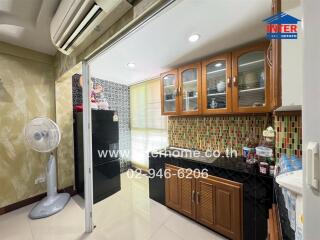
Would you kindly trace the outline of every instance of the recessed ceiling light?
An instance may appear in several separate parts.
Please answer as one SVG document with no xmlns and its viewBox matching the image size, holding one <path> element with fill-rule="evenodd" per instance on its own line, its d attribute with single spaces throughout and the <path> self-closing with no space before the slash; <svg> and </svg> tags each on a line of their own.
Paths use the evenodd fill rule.
<svg viewBox="0 0 320 240">
<path fill-rule="evenodd" d="M 129 63 L 126 65 L 130 68 L 135 68 L 136 64 L 135 66 L 135 63 L 131 63 L 133 62 Z"/>
<path fill-rule="evenodd" d="M 188 42 L 195 42 L 199 40 L 200 36 L 199 34 L 191 34 L 193 35 L 189 36 L 188 40 L 190 41 Z"/>
<path fill-rule="evenodd" d="M 217 67 L 221 67 L 222 65 L 222 63 L 218 62 L 220 63 L 217 63 L 213 66 Z"/>
</svg>

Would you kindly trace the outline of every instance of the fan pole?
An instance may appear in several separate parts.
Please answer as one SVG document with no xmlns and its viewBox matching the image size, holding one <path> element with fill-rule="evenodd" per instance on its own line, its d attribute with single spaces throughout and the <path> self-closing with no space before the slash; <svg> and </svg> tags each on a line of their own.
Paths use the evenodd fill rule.
<svg viewBox="0 0 320 240">
<path fill-rule="evenodd" d="M 50 197 L 57 195 L 57 182 L 56 165 L 56 161 L 54 156 L 51 152 L 48 160 L 47 171 L 47 196 Z"/>
</svg>

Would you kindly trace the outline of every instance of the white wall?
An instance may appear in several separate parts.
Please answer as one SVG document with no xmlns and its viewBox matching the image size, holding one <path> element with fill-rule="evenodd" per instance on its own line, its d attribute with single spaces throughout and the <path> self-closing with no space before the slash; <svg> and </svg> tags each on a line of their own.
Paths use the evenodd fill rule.
<svg viewBox="0 0 320 240">
<path fill-rule="evenodd" d="M 298 40 L 282 40 L 282 104 L 283 106 L 294 105 L 302 105 L 302 79 L 303 75 L 302 71 L 303 57 L 303 40 L 301 23 L 299 23 L 298 30 Z M 282 0 L 282 11 L 283 11 L 299 19 L 303 18 L 302 17 L 302 7 L 300 1 L 296 0 Z"/>
<path fill-rule="evenodd" d="M 305 168 L 307 159 L 306 158 L 306 146 L 309 141 L 313 141 L 320 142 L 320 99 L 319 101 L 320 93 L 320 81 L 319 77 L 320 59 L 320 30 L 319 26 L 320 20 L 320 0 L 305 0 L 302 2 L 303 6 L 303 16 L 304 38 L 303 47 L 304 45 L 303 72 L 303 109 L 302 111 L 303 147 L 304 185 L 303 189 L 304 219 L 304 240 L 318 240 L 320 237 L 320 194 L 312 191 L 309 187 L 306 186 L 305 179 L 306 170 Z"/>
</svg>

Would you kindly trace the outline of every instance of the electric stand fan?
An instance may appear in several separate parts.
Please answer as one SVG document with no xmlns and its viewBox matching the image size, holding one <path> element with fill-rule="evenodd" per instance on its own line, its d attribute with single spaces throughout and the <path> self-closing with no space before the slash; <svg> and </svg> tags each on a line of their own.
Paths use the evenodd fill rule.
<svg viewBox="0 0 320 240">
<path fill-rule="evenodd" d="M 50 155 L 48 160 L 46 172 L 47 190 L 47 196 L 43 199 L 33 208 L 29 214 L 30 219 L 35 219 L 44 218 L 52 215 L 62 210 L 68 202 L 71 196 L 67 193 L 57 193 L 57 185 L 56 164 L 56 160 L 52 152 L 58 145 L 60 141 L 61 137 L 60 131 L 58 126 L 55 122 L 50 119 L 46 117 L 37 117 L 29 122 L 26 126 L 24 132 L 25 139 L 27 144 L 35 151 L 43 153 L 50 152 Z"/>
</svg>

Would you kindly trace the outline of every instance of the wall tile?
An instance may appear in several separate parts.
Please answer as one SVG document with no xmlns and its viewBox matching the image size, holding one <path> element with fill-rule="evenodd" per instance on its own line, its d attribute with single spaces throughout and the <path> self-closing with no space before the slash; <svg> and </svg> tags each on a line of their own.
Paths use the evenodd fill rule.
<svg viewBox="0 0 320 240">
<path fill-rule="evenodd" d="M 238 154 L 241 154 L 246 139 L 250 136 L 254 136 L 258 139 L 262 137 L 262 132 L 266 126 L 267 122 L 267 116 L 209 116 L 207 117 L 169 117 L 168 127 L 169 143 L 170 146 L 186 148 L 193 148 L 204 151 L 208 149 L 215 150 L 225 151 L 227 147 L 237 150 Z"/>
<path fill-rule="evenodd" d="M 289 158 L 291 155 L 295 155 L 301 159 L 302 157 L 302 119 L 300 115 L 295 116 L 275 116 L 275 124 L 277 132 L 275 147 L 276 158 L 279 159 L 282 153 L 287 154 Z"/>
</svg>

